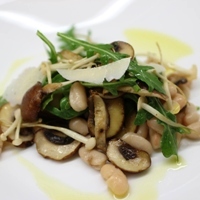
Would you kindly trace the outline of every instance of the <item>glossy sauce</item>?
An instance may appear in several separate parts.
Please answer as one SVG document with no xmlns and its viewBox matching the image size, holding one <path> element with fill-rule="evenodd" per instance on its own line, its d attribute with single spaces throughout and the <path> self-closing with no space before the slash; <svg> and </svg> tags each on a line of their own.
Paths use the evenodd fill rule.
<svg viewBox="0 0 200 200">
<path fill-rule="evenodd" d="M 21 164 L 28 169 L 33 176 L 36 181 L 39 188 L 44 192 L 45 192 L 49 199 L 54 200 L 68 200 L 66 199 L 75 200 L 98 200 L 108 198 L 108 195 L 110 194 L 104 195 L 100 194 L 84 193 L 75 189 L 72 188 L 61 181 L 54 178 L 47 174 L 36 166 L 36 165 L 24 158 L 20 156 L 18 156 L 18 159 Z"/>
<path fill-rule="evenodd" d="M 165 162 L 161 163 L 160 164 L 156 166 L 152 166 L 152 167 L 148 173 L 144 176 L 139 178 L 136 183 L 134 187 L 134 200 L 146 200 L 146 199 L 150 200 L 154 200 L 158 199 L 158 184 L 164 179 L 166 175 L 169 170 L 179 170 L 187 166 L 185 161 L 180 157 L 178 162 L 173 156 L 172 158 L 166 159 Z"/>
<path fill-rule="evenodd" d="M 33 163 L 22 157 L 18 156 L 19 162 L 30 171 L 36 181 L 39 188 L 52 200 L 70 199 L 77 200 L 91 200 L 116 199 L 120 199 L 114 196 L 111 198 L 111 194 L 106 190 L 107 194 L 100 194 L 84 193 L 76 190 L 56 179 L 47 174 L 34 165 Z M 158 197 L 158 191 L 157 187 L 159 182 L 163 180 L 168 170 L 178 170 L 186 167 L 185 161 L 181 158 L 178 163 L 174 158 L 170 158 L 164 162 L 154 167 L 144 176 L 140 177 L 134 181 L 135 183 L 130 186 L 130 194 L 120 200 L 126 200 L 134 198 L 134 200 L 141 200 L 145 199 L 152 200 L 156 200 Z"/>
<path fill-rule="evenodd" d="M 163 59 L 171 62 L 175 62 L 177 60 L 181 58 L 189 55 L 193 53 L 193 51 L 191 47 L 185 43 L 171 36 L 165 34 L 152 31 L 143 29 L 126 29 L 124 33 L 128 41 L 134 48 L 136 53 L 145 53 L 149 52 L 154 53 L 159 56 L 159 51 L 157 45 L 158 44 L 161 50 Z"/>
</svg>

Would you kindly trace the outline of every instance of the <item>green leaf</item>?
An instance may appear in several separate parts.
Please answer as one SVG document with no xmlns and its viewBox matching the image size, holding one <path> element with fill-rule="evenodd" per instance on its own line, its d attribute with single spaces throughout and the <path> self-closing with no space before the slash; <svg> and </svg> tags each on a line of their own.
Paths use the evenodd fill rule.
<svg viewBox="0 0 200 200">
<path fill-rule="evenodd" d="M 74 43 L 70 42 L 64 38 L 61 38 L 60 36 L 59 40 L 61 44 L 60 49 L 62 50 L 64 49 L 73 50 L 79 47 L 80 46 Z M 63 33 L 65 35 L 72 38 L 76 38 L 75 29 L 75 28 L 73 25 L 70 29 Z"/>
<path fill-rule="evenodd" d="M 152 115 L 145 110 L 143 109 L 141 109 L 137 112 L 136 117 L 134 121 L 135 126 L 136 125 L 140 125 L 144 124 L 147 120 L 152 118 Z"/>
<path fill-rule="evenodd" d="M 60 106 L 58 107 L 54 106 L 51 104 L 46 105 L 45 110 L 54 115 L 63 119 L 68 120 L 81 115 L 86 111 L 78 112 L 77 112 L 70 106 L 69 99 L 68 97 L 63 97 L 60 101 Z"/>
<path fill-rule="evenodd" d="M 124 78 L 119 79 L 121 80 L 110 82 L 105 81 L 101 84 L 97 84 L 82 82 L 82 85 L 88 88 L 94 88 L 99 87 L 103 88 L 107 90 L 113 95 L 115 96 L 118 95 L 118 88 L 124 86 L 135 86 L 136 84 L 136 80 L 138 79 L 132 78 L 126 78 L 122 77 Z"/>
<path fill-rule="evenodd" d="M 112 45 L 110 44 L 93 44 L 83 40 L 77 39 L 73 37 L 71 37 L 63 33 L 57 33 L 57 35 L 63 39 L 65 41 L 69 43 L 71 43 L 77 46 L 77 47 L 80 46 L 84 47 L 85 52 L 86 50 L 86 55 L 89 57 L 97 53 L 100 55 L 100 61 L 102 64 L 106 64 L 109 62 L 116 61 L 125 57 L 127 57 L 128 56 L 117 52 L 113 52 L 112 49 Z"/>
<path fill-rule="evenodd" d="M 42 107 L 41 105 L 43 111 L 44 110 L 45 110 L 49 103 L 50 104 L 54 99 L 54 93 L 52 93 L 48 95 L 42 100 Z M 52 114 L 53 114 L 53 113 L 52 112 Z"/>
<path fill-rule="evenodd" d="M 116 52 L 113 52 L 113 48 L 112 44 L 93 44 L 86 41 L 81 40 L 77 39 L 74 35 L 70 34 L 62 33 L 57 33 L 57 34 L 64 42 L 68 44 L 72 44 L 76 46 L 76 48 L 80 46 L 84 47 L 87 57 L 89 57 L 97 53 L 99 54 L 99 59 L 98 57 L 97 62 L 99 62 L 103 65 L 108 63 L 111 62 L 119 60 L 125 57 L 127 57 L 127 55 Z M 148 72 L 146 71 L 154 68 L 150 66 L 142 66 L 138 65 L 137 60 L 135 59 L 130 62 L 130 64 L 128 70 L 127 69 L 126 77 L 130 77 L 138 79 L 142 81 L 148 85 L 149 91 L 153 91 L 154 89 L 161 93 L 165 94 L 165 91 L 162 86 L 163 85 L 162 83 L 155 74 Z M 113 92 L 111 88 L 110 89 L 110 90 L 113 94 L 117 92 L 115 91 Z"/>
<path fill-rule="evenodd" d="M 0 96 L 0 107 L 1 107 L 7 103 L 8 103 L 6 99 L 2 96 Z"/>
<path fill-rule="evenodd" d="M 153 73 L 147 71 L 154 68 L 150 66 L 146 66 L 138 65 L 136 59 L 132 61 L 129 66 L 128 71 L 131 75 L 136 77 L 138 79 L 147 84 L 149 88 L 149 90 L 151 93 L 154 89 L 163 94 L 165 94 L 165 91 L 163 87 L 163 83 L 159 80 L 157 75 Z"/>
<path fill-rule="evenodd" d="M 176 139 L 176 136 L 177 132 L 182 133 L 189 133 L 189 129 L 188 129 L 185 127 L 173 127 L 159 120 L 158 119 L 158 123 L 162 125 L 163 125 L 164 129 L 163 134 L 161 140 L 161 149 L 164 156 L 168 158 L 169 157 L 173 155 L 177 156 L 178 159 L 177 137 Z M 166 117 L 175 122 L 176 122 L 176 116 L 171 113 L 165 110 L 161 103 L 159 99 L 155 98 L 148 98 L 149 102 L 148 100 L 149 105 L 150 105 L 156 109 L 162 114 Z"/>
<path fill-rule="evenodd" d="M 42 102 L 42 109 L 45 110 L 46 110 L 48 105 L 51 104 L 51 107 L 56 107 L 58 103 L 63 96 L 67 96 L 68 98 L 69 94 L 70 88 L 72 84 L 67 84 L 69 85 L 66 85 L 62 87 L 47 95 L 45 97 Z M 59 74 L 55 76 L 54 79 L 55 80 L 60 78 Z"/>
<path fill-rule="evenodd" d="M 48 51 L 49 56 L 50 56 L 49 60 L 53 63 L 57 63 L 58 62 L 57 57 L 57 53 L 53 44 L 39 31 L 37 31 L 37 35 L 46 43 L 50 50 L 51 51 Z"/>
<path fill-rule="evenodd" d="M 164 127 L 164 129 L 161 141 L 161 148 L 163 155 L 167 158 L 173 155 L 177 156 L 178 158 L 178 149 L 177 145 L 176 132 L 173 128 L 166 124 L 162 122 L 159 124 L 162 124 Z"/>
</svg>

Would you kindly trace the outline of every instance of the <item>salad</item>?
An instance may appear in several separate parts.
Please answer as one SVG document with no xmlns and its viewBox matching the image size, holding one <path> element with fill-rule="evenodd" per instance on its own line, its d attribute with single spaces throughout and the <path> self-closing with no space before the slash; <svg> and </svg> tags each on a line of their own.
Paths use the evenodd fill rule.
<svg viewBox="0 0 200 200">
<path fill-rule="evenodd" d="M 49 60 L 42 62 L 39 67 L 26 69 L 16 80 L 11 82 L 1 98 L 0 105 L 0 152 L 3 152 L 4 147 L 9 144 L 17 147 L 26 148 L 35 144 L 37 152 L 43 157 L 58 161 L 67 159 L 77 154 L 89 166 L 100 171 L 110 190 L 117 196 L 123 196 L 128 194 L 129 186 L 125 172 L 138 173 L 149 169 L 151 165 L 151 153 L 158 150 L 167 158 L 174 156 L 178 159 L 178 150 L 182 138 L 186 138 L 196 140 L 200 139 L 200 120 L 197 107 L 189 102 L 189 94 L 193 80 L 197 78 L 197 68 L 194 64 L 190 70 L 186 70 L 162 59 L 162 50 L 158 58 L 153 54 L 137 55 L 132 46 L 125 41 L 115 41 L 109 44 L 101 44 L 92 42 L 89 34 L 84 38 L 79 38 L 74 27 L 64 33 L 57 33 L 61 46 L 59 50 L 38 30 L 37 34 L 48 47 Z M 20 79 L 23 75 L 27 77 L 27 82 L 21 84 Z"/>
</svg>

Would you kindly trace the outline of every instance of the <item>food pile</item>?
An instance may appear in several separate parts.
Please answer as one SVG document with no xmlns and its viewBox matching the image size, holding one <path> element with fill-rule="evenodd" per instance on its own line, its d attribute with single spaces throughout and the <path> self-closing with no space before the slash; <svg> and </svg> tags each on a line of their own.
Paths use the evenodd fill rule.
<svg viewBox="0 0 200 200">
<path fill-rule="evenodd" d="M 39 154 L 46 158 L 59 161 L 64 160 L 78 153 L 81 159 L 87 164 L 95 169 L 100 171 L 110 190 L 117 196 L 127 195 L 129 187 L 125 172 L 138 173 L 148 169 L 151 165 L 151 155 L 154 150 L 160 149 L 164 157 L 178 156 L 178 148 L 182 138 L 200 139 L 200 123 L 197 107 L 188 101 L 192 81 L 197 78 L 197 69 L 194 65 L 190 70 L 186 70 L 167 62 L 157 58 L 154 54 L 146 54 L 144 58 L 139 61 L 132 46 L 126 42 L 116 41 L 109 44 L 97 44 L 88 40 L 78 39 L 74 27 L 65 33 L 57 33 L 62 44 L 61 50 L 57 51 L 54 46 L 39 30 L 37 34 L 49 48 L 49 60 L 44 62 L 37 68 L 30 68 L 20 75 L 18 79 L 13 81 L 2 96 L 0 104 L 0 124 L 1 128 L 0 139 L 0 152 L 6 144 L 26 148 L 34 144 Z M 27 84 L 19 81 L 23 75 L 29 77 Z"/>
</svg>

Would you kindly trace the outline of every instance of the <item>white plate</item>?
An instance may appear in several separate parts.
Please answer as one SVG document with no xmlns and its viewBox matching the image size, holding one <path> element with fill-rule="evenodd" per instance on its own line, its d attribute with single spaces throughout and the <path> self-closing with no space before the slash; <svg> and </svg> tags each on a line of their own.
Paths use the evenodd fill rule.
<svg viewBox="0 0 200 200">
<path fill-rule="evenodd" d="M 5 87 L 9 80 L 16 76 L 23 69 L 30 66 L 38 66 L 40 62 L 47 59 L 44 46 L 42 42 L 36 35 L 36 31 L 39 30 L 45 34 L 52 42 L 56 44 L 56 32 L 65 30 L 74 24 L 80 31 L 85 33 L 91 29 L 94 41 L 103 42 L 111 42 L 115 40 L 126 40 L 130 42 L 129 34 L 131 28 L 135 36 L 130 39 L 136 51 L 150 51 L 154 48 L 156 52 L 156 42 L 158 42 L 163 52 L 164 58 L 171 58 L 182 66 L 188 68 L 193 64 L 200 66 L 200 51 L 199 38 L 200 32 L 199 25 L 200 13 L 199 0 L 193 0 L 188 1 L 176 0 L 175 1 L 159 0 L 115 0 L 110 1 L 104 0 L 93 1 L 87 0 L 1 0 L 0 5 L 0 67 L 1 71 L 0 76 L 1 88 Z M 39 199 L 48 200 L 46 199 L 58 200 L 71 199 L 75 200 L 90 199 L 115 199 L 107 190 L 106 186 L 99 173 L 86 166 L 77 158 L 60 163 L 45 159 L 38 155 L 34 146 L 25 150 L 13 149 L 7 149 L 1 154 L 0 163 L 0 186 L 1 190 L 0 195 L 2 200 L 19 199 L 27 199 L 32 200 Z M 182 163 L 179 165 L 166 163 L 166 159 L 159 153 L 154 154 L 152 160 L 152 168 L 146 173 L 128 176 L 131 187 L 130 194 L 126 199 L 141 200 L 141 199 L 156 200 L 178 200 L 199 199 L 200 165 L 200 142 L 185 141 L 182 145 L 179 151 Z M 200 80 L 194 81 L 191 97 L 191 101 L 199 106 L 199 90 Z M 154 31 L 151 38 L 149 32 Z M 182 43 L 176 43 L 179 39 Z M 163 42 L 162 37 L 164 37 L 165 42 Z"/>
</svg>

